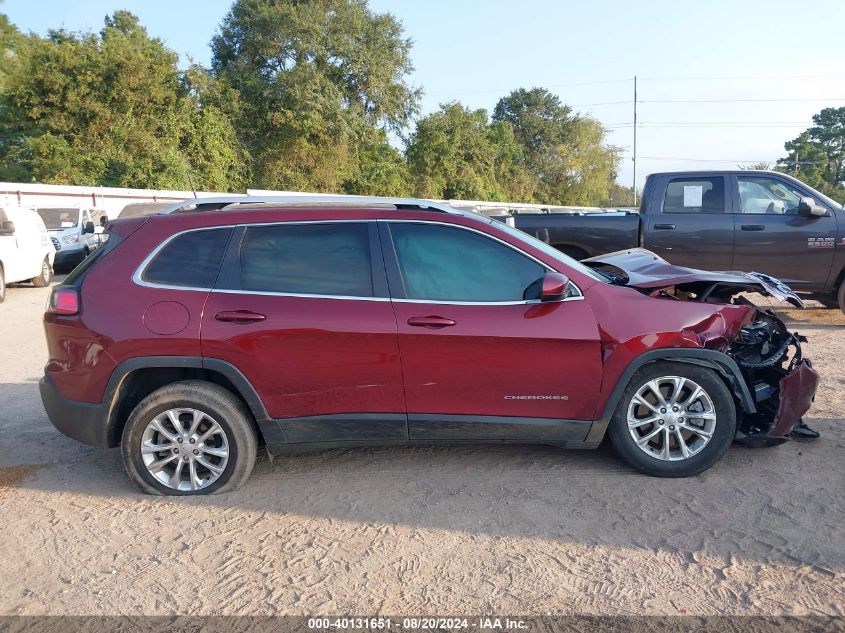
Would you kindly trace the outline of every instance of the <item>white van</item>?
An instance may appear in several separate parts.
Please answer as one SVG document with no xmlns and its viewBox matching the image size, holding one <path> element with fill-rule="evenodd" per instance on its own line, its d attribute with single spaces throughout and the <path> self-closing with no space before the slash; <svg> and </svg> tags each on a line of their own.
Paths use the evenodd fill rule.
<svg viewBox="0 0 845 633">
<path fill-rule="evenodd" d="M 0 304 L 5 299 L 6 283 L 30 281 L 37 287 L 47 287 L 51 281 L 56 251 L 40 215 L 33 209 L 7 205 L 0 207 Z"/>
<path fill-rule="evenodd" d="M 82 208 L 38 208 L 37 212 L 41 217 L 57 250 L 55 261 L 56 268 L 71 269 L 83 260 L 100 245 L 103 222 L 108 220 L 103 210 Z"/>
</svg>

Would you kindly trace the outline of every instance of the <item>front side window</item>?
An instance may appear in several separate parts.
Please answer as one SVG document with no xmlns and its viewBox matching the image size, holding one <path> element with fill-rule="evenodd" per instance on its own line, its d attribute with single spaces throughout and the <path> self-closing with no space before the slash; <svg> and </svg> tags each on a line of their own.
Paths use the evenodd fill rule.
<svg viewBox="0 0 845 633">
<path fill-rule="evenodd" d="M 353 297 L 373 297 L 373 286 L 369 242 L 369 229 L 366 222 L 307 224 L 288 224 L 247 228 L 240 250 L 241 288 L 247 291 Z"/>
<path fill-rule="evenodd" d="M 725 212 L 725 190 L 723 177 L 699 177 L 697 178 L 681 178 L 672 180 L 668 183 L 663 203 L 663 213 L 703 213 L 708 214 Z"/>
<path fill-rule="evenodd" d="M 546 270 L 542 265 L 498 241 L 468 230 L 438 225 L 415 223 L 391 223 L 390 228 L 408 299 L 438 301 L 473 302 L 503 302 L 539 299 L 540 282 Z"/>
<path fill-rule="evenodd" d="M 795 214 L 803 194 L 793 187 L 780 179 L 762 176 L 738 176 L 738 184 L 741 213 L 746 214 L 773 214 L 778 215 Z"/>
<path fill-rule="evenodd" d="M 158 252 L 143 272 L 142 279 L 147 282 L 163 285 L 207 289 L 211 289 L 214 285 L 231 232 L 231 228 L 223 228 L 187 232 L 172 239 Z"/>
</svg>

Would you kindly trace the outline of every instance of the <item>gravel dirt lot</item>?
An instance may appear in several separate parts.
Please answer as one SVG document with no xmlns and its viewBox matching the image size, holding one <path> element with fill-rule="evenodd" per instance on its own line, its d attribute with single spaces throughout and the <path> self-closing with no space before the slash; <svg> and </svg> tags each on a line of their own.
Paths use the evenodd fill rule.
<svg viewBox="0 0 845 633">
<path fill-rule="evenodd" d="M 619 463 L 607 446 L 595 451 L 564 451 L 543 447 L 386 448 L 330 451 L 259 461 L 248 484 L 232 494 L 184 500 L 144 496 L 125 477 L 118 451 L 87 448 L 54 431 L 42 409 L 37 386 L 47 354 L 40 319 L 49 291 L 12 287 L 0 309 L 0 512 L 0 615 L 119 614 L 357 614 L 522 614 L 845 614 L 845 318 L 836 310 L 783 311 L 810 340 L 806 350 L 824 376 L 808 422 L 825 435 L 821 440 L 754 450 L 736 447 L 708 473 L 684 481 L 646 478 Z"/>
</svg>

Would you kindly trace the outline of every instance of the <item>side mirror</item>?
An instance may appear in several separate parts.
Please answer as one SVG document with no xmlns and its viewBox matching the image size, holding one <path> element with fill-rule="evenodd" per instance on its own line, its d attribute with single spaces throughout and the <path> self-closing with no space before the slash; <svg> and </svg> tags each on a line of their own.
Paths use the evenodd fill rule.
<svg viewBox="0 0 845 633">
<path fill-rule="evenodd" d="M 554 272 L 548 272 L 543 276 L 540 297 L 540 302 L 548 302 L 561 301 L 565 296 L 570 282 L 567 276 L 560 273 Z"/>
<path fill-rule="evenodd" d="M 825 216 L 827 212 L 825 208 L 816 204 L 815 200 L 810 197 L 802 197 L 797 208 L 797 215 L 804 217 L 818 217 Z"/>
<path fill-rule="evenodd" d="M 5 221 L 0 224 L 0 235 L 13 235 L 15 232 L 15 225 L 13 221 Z"/>
<path fill-rule="evenodd" d="M 95 231 L 95 227 L 93 222 L 90 221 L 85 224 L 83 231 L 83 234 L 93 234 Z"/>
</svg>

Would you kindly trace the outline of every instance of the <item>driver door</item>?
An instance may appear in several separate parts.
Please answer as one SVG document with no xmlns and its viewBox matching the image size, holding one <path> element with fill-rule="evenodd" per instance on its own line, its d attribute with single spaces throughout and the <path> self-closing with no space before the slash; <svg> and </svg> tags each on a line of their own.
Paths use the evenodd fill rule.
<svg viewBox="0 0 845 633">
<path fill-rule="evenodd" d="M 554 303 L 539 303 L 539 283 L 548 267 L 502 241 L 470 228 L 419 221 L 387 221 L 379 222 L 393 305 L 399 329 L 399 344 L 411 440 L 520 440 L 583 441 L 594 415 L 601 379 L 599 332 L 592 311 L 580 295 Z"/>
<path fill-rule="evenodd" d="M 784 179 L 774 176 L 753 174 L 733 176 L 733 189 L 735 197 L 735 252 L 732 269 L 764 273 L 775 277 L 797 290 L 810 286 L 825 284 L 832 265 L 837 232 L 836 220 L 829 210 L 826 216 L 802 217 L 796 213 L 800 199 L 808 195 Z"/>
</svg>

